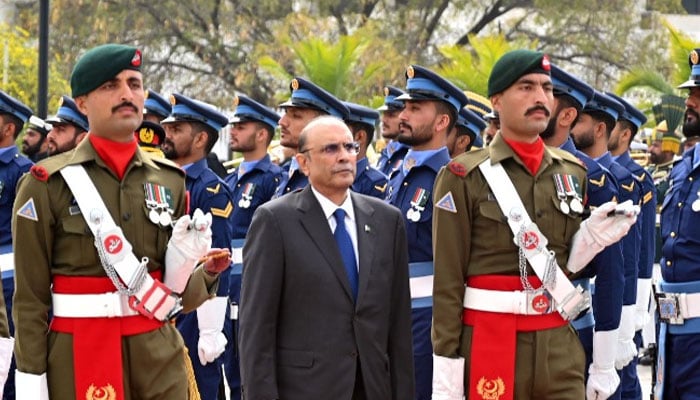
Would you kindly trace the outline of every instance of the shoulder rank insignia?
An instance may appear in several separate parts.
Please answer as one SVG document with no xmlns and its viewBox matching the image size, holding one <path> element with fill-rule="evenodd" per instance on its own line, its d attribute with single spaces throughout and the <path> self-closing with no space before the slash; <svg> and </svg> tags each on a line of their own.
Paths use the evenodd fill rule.
<svg viewBox="0 0 700 400">
<path fill-rule="evenodd" d="M 629 185 L 625 185 L 621 183 L 620 184 L 621 188 L 629 192 L 632 192 L 634 188 L 635 184 L 635 183 L 633 180 Z"/>
<path fill-rule="evenodd" d="M 215 186 L 211 188 L 207 187 L 206 190 L 214 194 L 217 194 L 219 192 L 221 185 L 220 183 Z"/>
<path fill-rule="evenodd" d="M 452 162 L 448 163 L 448 168 L 451 172 L 457 176 L 461 177 L 465 177 L 467 173 L 467 170 L 465 166 L 457 162 Z"/>
<path fill-rule="evenodd" d="M 589 177 L 589 182 L 593 185 L 600 187 L 603 187 L 605 183 L 606 174 L 602 174 L 599 180 L 596 180 L 591 177 L 590 179 Z"/>
<path fill-rule="evenodd" d="M 436 207 L 456 214 L 457 212 L 452 193 L 450 192 L 449 192 L 443 196 L 436 204 Z"/>
<path fill-rule="evenodd" d="M 37 215 L 33 198 L 30 198 L 27 202 L 18 209 L 17 214 L 18 216 L 34 221 L 38 221 L 38 215 Z"/>
<path fill-rule="evenodd" d="M 374 185 L 374 189 L 380 192 L 380 193 L 384 193 L 385 192 L 387 187 L 387 183 L 383 183 L 385 184 L 381 186 L 379 185 Z"/>
<path fill-rule="evenodd" d="M 233 204 L 229 201 L 228 200 L 226 207 L 222 209 L 220 208 L 211 207 L 210 209 L 211 215 L 224 218 L 228 218 L 233 209 Z"/>
<path fill-rule="evenodd" d="M 643 182 L 645 179 L 646 175 L 643 171 L 639 176 L 634 175 L 639 182 Z"/>
<path fill-rule="evenodd" d="M 653 193 L 650 191 L 646 193 L 643 198 L 643 204 L 645 204 L 649 202 L 652 198 L 653 197 Z"/>
</svg>

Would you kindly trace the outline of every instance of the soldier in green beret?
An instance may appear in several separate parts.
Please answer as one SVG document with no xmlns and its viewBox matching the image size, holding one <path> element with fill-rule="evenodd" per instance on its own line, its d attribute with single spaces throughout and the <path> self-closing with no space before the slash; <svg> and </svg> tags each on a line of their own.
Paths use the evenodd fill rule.
<svg viewBox="0 0 700 400">
<path fill-rule="evenodd" d="M 586 187 L 586 170 L 575 157 L 562 150 L 545 146 L 539 135 L 547 126 L 553 103 L 553 88 L 548 57 L 541 52 L 516 50 L 505 54 L 495 65 L 488 81 L 488 94 L 500 121 L 500 129 L 490 146 L 458 156 L 439 173 L 434 188 L 433 240 L 434 252 L 433 316 L 432 337 L 434 354 L 433 399 L 456 400 L 466 397 L 470 399 L 581 399 L 585 398 L 584 377 L 585 356 L 580 342 L 569 322 L 588 306 L 587 295 L 568 279 L 584 267 L 598 252 L 624 235 L 637 218 L 633 205 L 620 206 L 616 216 L 616 203 L 606 203 L 599 207 L 582 223 L 580 206 Z"/>
<path fill-rule="evenodd" d="M 188 384 L 182 338 L 169 320 L 181 310 L 192 311 L 216 291 L 219 273 L 230 263 L 228 250 L 211 249 L 211 217 L 196 210 L 191 218 L 186 213 L 184 173 L 170 161 L 152 157 L 138 148 L 133 132 L 141 125 L 144 102 L 140 50 L 130 46 L 110 44 L 91 49 L 78 61 L 71 75 L 72 95 L 80 111 L 87 115 L 91 132 L 74 150 L 44 160 L 20 180 L 13 213 L 13 239 L 15 243 L 16 287 L 13 311 L 16 330 L 17 399 L 188 399 Z"/>
</svg>

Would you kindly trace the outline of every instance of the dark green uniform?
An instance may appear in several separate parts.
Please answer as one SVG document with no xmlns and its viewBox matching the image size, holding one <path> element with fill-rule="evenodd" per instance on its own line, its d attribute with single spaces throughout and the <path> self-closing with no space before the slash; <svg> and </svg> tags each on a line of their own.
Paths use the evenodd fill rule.
<svg viewBox="0 0 700 400">
<path fill-rule="evenodd" d="M 106 277 L 93 242 L 93 236 L 59 170 L 66 165 L 81 163 L 92 180 L 116 224 L 121 227 L 137 258 L 149 257 L 148 271 L 164 270 L 165 253 L 172 229 L 149 222 L 143 183 L 151 183 L 167 187 L 172 193 L 174 219 L 186 212 L 184 173 L 169 161 L 153 158 L 138 148 L 121 182 L 99 157 L 88 140 L 83 140 L 76 150 L 44 160 L 40 165 L 44 170 L 25 175 L 19 182 L 13 217 L 13 239 L 15 244 L 16 286 L 13 313 L 16 330 L 15 351 L 18 371 L 34 374 L 47 373 L 49 391 L 52 400 L 84 398 L 84 394 L 76 395 L 73 380 L 72 334 L 49 331 L 47 316 L 51 308 L 51 282 L 56 275 Z M 173 325 L 166 323 L 163 327 L 146 333 L 122 337 L 122 354 L 126 399 L 187 399 L 187 384 L 182 339 Z M 192 311 L 215 292 L 217 278 L 210 276 L 199 266 L 193 274 L 183 294 L 184 312 Z M 94 368 L 109 368 L 97 364 Z"/>
<path fill-rule="evenodd" d="M 469 371 L 472 328 L 463 324 L 463 310 L 464 286 L 468 277 L 487 274 L 518 276 L 518 250 L 513 240 L 513 234 L 488 184 L 478 169 L 479 164 L 490 157 L 492 161 L 501 163 L 514 184 L 530 217 L 549 241 L 548 248 L 556 253 L 557 262 L 563 269 L 568 259 L 570 241 L 579 228 L 581 218 L 576 214 L 566 214 L 560 211 L 553 174 L 567 174 L 577 178 L 581 185 L 581 193 L 585 193 L 586 171 L 576 158 L 562 150 L 546 147 L 538 174 L 533 177 L 500 135 L 496 135 L 489 147 L 464 154 L 454 159 L 457 164 L 441 170 L 434 186 L 434 204 L 451 192 L 454 203 L 454 211 L 435 206 L 433 220 L 434 249 L 433 328 L 432 336 L 434 353 L 439 356 L 465 358 L 464 393 L 469 393 Z M 584 376 L 585 356 L 579 340 L 571 325 L 558 328 L 517 333 L 514 395 L 516 399 L 558 398 L 567 399 L 584 399 Z M 534 272 L 528 265 L 528 275 L 535 276 Z"/>
</svg>

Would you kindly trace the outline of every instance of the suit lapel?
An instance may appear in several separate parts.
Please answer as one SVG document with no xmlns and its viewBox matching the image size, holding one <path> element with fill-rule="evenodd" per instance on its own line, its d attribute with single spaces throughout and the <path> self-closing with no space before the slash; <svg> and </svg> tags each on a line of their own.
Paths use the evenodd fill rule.
<svg viewBox="0 0 700 400">
<path fill-rule="evenodd" d="M 318 201 L 311 190 L 310 185 L 308 185 L 301 194 L 297 208 L 302 214 L 300 220 L 301 224 L 309 236 L 323 256 L 332 270 L 340 281 L 349 300 L 352 302 L 352 294 L 348 279 L 339 250 L 329 227 L 328 222 Z"/>
<path fill-rule="evenodd" d="M 351 192 L 352 197 L 356 223 L 359 259 L 359 278 L 358 297 L 357 302 L 359 303 L 368 288 L 370 277 L 372 273 L 373 261 L 376 245 L 371 245 L 378 239 L 377 234 L 377 227 L 373 225 L 372 219 L 374 212 L 374 208 L 360 196 Z"/>
</svg>

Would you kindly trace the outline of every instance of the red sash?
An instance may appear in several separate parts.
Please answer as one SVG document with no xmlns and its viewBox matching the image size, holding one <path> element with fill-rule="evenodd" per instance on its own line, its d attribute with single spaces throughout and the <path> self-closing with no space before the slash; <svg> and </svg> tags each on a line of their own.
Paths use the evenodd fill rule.
<svg viewBox="0 0 700 400">
<path fill-rule="evenodd" d="M 489 399 L 510 400 L 514 399 L 515 364 L 516 348 L 516 332 L 521 331 L 533 331 L 549 329 L 564 326 L 568 323 L 557 312 L 541 315 L 523 315 L 480 311 L 469 309 L 463 309 L 463 324 L 473 327 L 472 342 L 470 358 L 470 370 L 468 399 Z M 466 286 L 482 289 L 509 291 L 523 290 L 519 276 L 480 275 L 468 278 Z M 541 287 L 541 281 L 536 277 L 527 277 L 533 288 Z"/>
<path fill-rule="evenodd" d="M 121 337 L 153 331 L 161 327 L 165 323 L 139 315 L 133 316 L 110 318 L 81 318 L 53 317 L 50 324 L 50 330 L 73 335 L 74 380 L 77 399 L 109 399 L 124 400 L 123 370 L 121 348 Z M 108 277 L 92 277 L 55 275 L 53 279 L 53 292 L 63 294 L 95 294 L 112 292 L 116 289 Z M 154 279 L 160 279 L 162 273 L 158 271 L 150 273 Z"/>
</svg>

